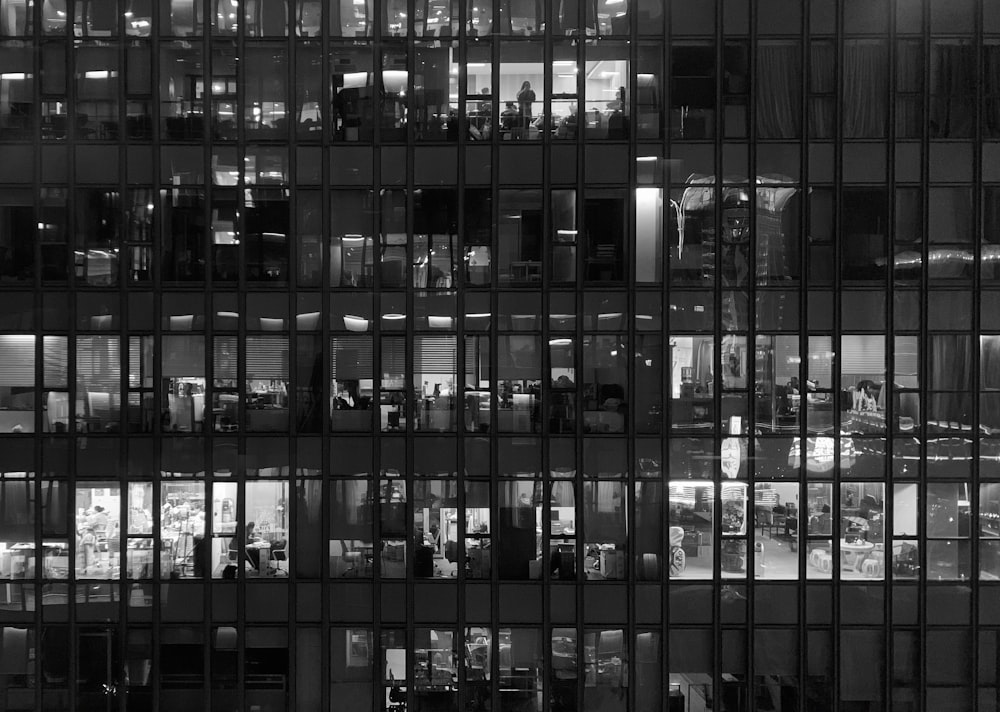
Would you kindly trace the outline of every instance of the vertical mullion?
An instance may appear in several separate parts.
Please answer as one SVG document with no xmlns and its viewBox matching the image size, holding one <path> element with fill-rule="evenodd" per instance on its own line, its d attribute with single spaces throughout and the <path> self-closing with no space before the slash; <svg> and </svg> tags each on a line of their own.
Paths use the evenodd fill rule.
<svg viewBox="0 0 1000 712">
<path fill-rule="evenodd" d="M 929 271 L 926 222 L 928 217 L 929 181 L 929 160 L 930 134 L 929 121 L 931 102 L 930 70 L 932 45 L 930 37 L 930 11 L 929 2 L 923 5 L 922 39 L 925 61 L 923 69 L 923 83 L 921 96 L 924 120 L 921 129 L 921 160 L 920 167 L 921 223 L 924 227 L 920 235 L 921 272 L 920 277 L 920 306 L 918 372 L 924 375 L 918 382 L 923 412 L 918 433 L 920 438 L 919 451 L 922 466 L 919 471 L 918 502 L 926 502 L 927 480 L 927 415 L 929 404 L 927 370 L 930 340 L 927 315 L 930 302 L 928 292 L 928 275 Z M 921 576 L 923 585 L 918 587 L 918 619 L 921 663 L 918 675 L 919 711 L 932 712 L 926 704 L 927 660 L 927 614 L 925 609 L 927 598 L 927 542 L 926 513 L 917 521 Z"/>
<path fill-rule="evenodd" d="M 980 311 L 977 307 L 980 300 L 973 299 L 972 329 L 973 335 L 972 414 L 972 465 L 970 487 L 970 521 L 977 522 L 981 511 L 980 496 L 980 443 L 983 432 L 980 426 L 982 375 L 982 350 L 975 347 L 982 343 L 981 334 L 982 327 Z M 981 151 L 974 151 L 972 181 L 973 187 L 972 245 L 975 257 L 973 264 L 973 295 L 980 295 L 982 286 L 981 264 L 982 252 L 979 246 L 983 238 L 982 203 L 983 164 Z M 971 590 L 971 635 L 972 655 L 979 664 L 978 651 L 979 604 L 982 599 L 980 585 L 972 585 Z M 970 526 L 970 580 L 980 582 L 980 539 L 981 525 Z M 984 81 L 976 81 L 976 102 L 977 112 L 974 136 L 974 146 L 982 146 L 984 139 Z M 983 38 L 984 31 L 982 13 L 976 13 L 974 34 L 976 66 L 976 76 L 980 77 L 984 69 L 985 48 Z M 974 709 L 979 709 L 979 665 L 971 665 L 971 684 Z"/>
<path fill-rule="evenodd" d="M 843 12 L 838 8 L 835 19 L 834 54 L 834 88 L 835 92 L 833 170 L 833 231 L 834 243 L 833 256 L 834 268 L 832 297 L 837 298 L 841 291 L 841 267 L 843 256 L 843 246 L 841 238 L 842 221 L 843 131 L 842 113 L 840 108 L 844 90 L 843 60 L 844 56 L 844 27 Z M 840 666 L 840 656 L 844 648 L 839 634 L 841 621 L 840 608 L 841 592 L 840 540 L 835 528 L 831 532 L 833 566 L 832 585 L 832 639 L 833 644 L 832 659 L 833 681 L 839 681 Z M 808 291 L 804 297 L 806 308 L 800 315 L 800 334 L 805 336 L 805 345 L 800 335 L 799 353 L 800 359 L 799 377 L 801 385 L 800 390 L 799 423 L 800 461 L 804 465 L 807 461 L 808 448 L 806 439 L 808 410 L 807 396 L 808 387 L 804 379 L 809 370 L 802 364 L 808 364 L 808 312 L 809 296 Z M 840 511 L 841 472 L 839 458 L 835 456 L 832 481 L 833 523 L 839 522 Z M 834 334 L 839 334 L 839 298 L 832 305 Z M 831 701 L 835 709 L 839 705 L 841 692 L 839 683 L 835 682 Z M 840 446 L 835 439 L 834 450 Z"/>
</svg>

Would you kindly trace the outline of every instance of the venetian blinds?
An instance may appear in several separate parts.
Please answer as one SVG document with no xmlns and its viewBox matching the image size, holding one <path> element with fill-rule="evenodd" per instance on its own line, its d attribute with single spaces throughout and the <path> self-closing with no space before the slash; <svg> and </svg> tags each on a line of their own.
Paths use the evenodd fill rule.
<svg viewBox="0 0 1000 712">
<path fill-rule="evenodd" d="M 35 355 L 35 335 L 1 335 L 0 340 L 0 362 L 3 366 L 0 370 L 0 386 L 17 387 L 34 387 Z"/>
<path fill-rule="evenodd" d="M 288 338 L 284 336 L 246 336 L 246 379 L 287 379 L 289 370 Z"/>
</svg>

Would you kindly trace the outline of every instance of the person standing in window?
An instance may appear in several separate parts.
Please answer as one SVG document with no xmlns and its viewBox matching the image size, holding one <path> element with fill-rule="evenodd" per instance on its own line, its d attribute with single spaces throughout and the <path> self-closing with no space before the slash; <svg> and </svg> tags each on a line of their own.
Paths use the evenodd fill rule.
<svg viewBox="0 0 1000 712">
<path fill-rule="evenodd" d="M 526 128 L 530 124 L 532 117 L 532 103 L 536 100 L 536 95 L 532 89 L 529 81 L 524 81 L 517 95 L 517 99 L 521 121 L 521 127 Z"/>
</svg>

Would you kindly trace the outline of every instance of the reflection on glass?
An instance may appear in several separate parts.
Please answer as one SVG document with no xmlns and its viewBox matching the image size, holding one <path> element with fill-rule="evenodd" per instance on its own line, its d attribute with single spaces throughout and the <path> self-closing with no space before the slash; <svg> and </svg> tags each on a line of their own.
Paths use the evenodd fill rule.
<svg viewBox="0 0 1000 712">
<path fill-rule="evenodd" d="M 674 480 L 669 485 L 668 535 L 669 539 L 667 561 L 670 578 L 711 578 L 713 569 L 712 539 L 714 528 L 714 486 L 711 482 L 695 480 Z"/>
<path fill-rule="evenodd" d="M 414 631 L 413 662 L 413 687 L 417 710 L 443 703 L 453 709 L 457 703 L 458 689 L 458 657 L 455 632 L 438 629 L 418 628 Z"/>
<path fill-rule="evenodd" d="M 551 635 L 552 666 L 549 681 L 550 709 L 562 712 L 569 712 L 578 710 L 577 688 L 579 672 L 578 651 L 578 634 L 576 628 L 553 628 Z"/>
<path fill-rule="evenodd" d="M 465 518 L 464 532 L 465 542 L 465 577 L 473 579 L 489 579 L 491 570 L 492 547 L 490 519 L 490 487 L 488 482 L 466 481 Z M 448 556 L 448 542 L 446 542 L 445 556 Z"/>
<path fill-rule="evenodd" d="M 595 482 L 584 482 L 583 494 L 584 498 L 584 554 L 583 571 L 588 581 L 624 579 L 628 578 L 626 553 L 628 536 L 627 515 L 627 484 L 620 482 L 601 481 Z"/>
<path fill-rule="evenodd" d="M 714 401 L 712 396 L 714 389 L 714 337 L 671 336 L 669 353 L 671 360 L 671 424 L 674 429 L 695 430 L 710 430 L 714 428 Z"/>
<path fill-rule="evenodd" d="M 118 579 L 121 573 L 121 536 L 119 516 L 120 510 L 120 490 L 117 485 L 109 483 L 94 483 L 89 486 L 77 486 L 75 506 L 76 555 L 75 566 L 77 578 Z"/>
<path fill-rule="evenodd" d="M 885 574 L 884 483 L 878 482 L 843 482 L 840 489 L 840 524 L 839 529 L 841 579 L 883 578 Z"/>
<path fill-rule="evenodd" d="M 374 550 L 372 539 L 373 515 L 374 504 L 367 480 L 338 480 L 331 483 L 331 535 L 329 544 L 330 570 L 331 577 L 356 578 L 371 578 L 373 574 Z"/>
<path fill-rule="evenodd" d="M 755 483 L 754 492 L 755 548 L 754 553 L 755 577 L 761 579 L 794 579 L 798 577 L 799 499 L 799 485 L 795 483 L 775 483 Z"/>
<path fill-rule="evenodd" d="M 374 666 L 375 656 L 373 634 L 370 629 L 359 627 L 353 628 L 334 628 L 331 632 L 331 675 L 330 690 L 331 698 L 351 709 L 370 709 L 372 704 L 372 684 L 374 677 Z"/>
<path fill-rule="evenodd" d="M 500 712 L 540 712 L 543 708 L 543 685 L 542 676 L 543 664 L 541 631 L 537 628 L 500 628 L 497 632 L 499 666 Z"/>
<path fill-rule="evenodd" d="M 542 578 L 541 540 L 542 534 L 541 481 L 524 480 L 501 482 L 499 486 L 499 529 L 497 538 L 499 575 L 501 579 L 525 580 Z M 568 495 L 562 495 L 570 498 L 568 507 L 572 511 L 572 486 Z M 572 527 L 575 518 L 569 520 Z"/>
<path fill-rule="evenodd" d="M 163 482 L 160 491 L 160 537 L 161 541 L 160 564 L 161 578 L 204 578 L 209 563 L 207 547 L 204 540 L 206 528 L 205 495 L 205 485 L 201 482 Z"/>
</svg>

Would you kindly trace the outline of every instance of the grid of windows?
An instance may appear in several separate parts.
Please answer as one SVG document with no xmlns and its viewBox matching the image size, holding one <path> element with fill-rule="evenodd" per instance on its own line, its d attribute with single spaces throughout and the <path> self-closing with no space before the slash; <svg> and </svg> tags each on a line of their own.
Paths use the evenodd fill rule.
<svg viewBox="0 0 1000 712">
<path fill-rule="evenodd" d="M 1000 607 L 1000 158 L 1000 10 L 989 0 L 558 0 L 0 0 L 0 710 L 505 710 L 509 711 L 1000 710 Z"/>
</svg>

